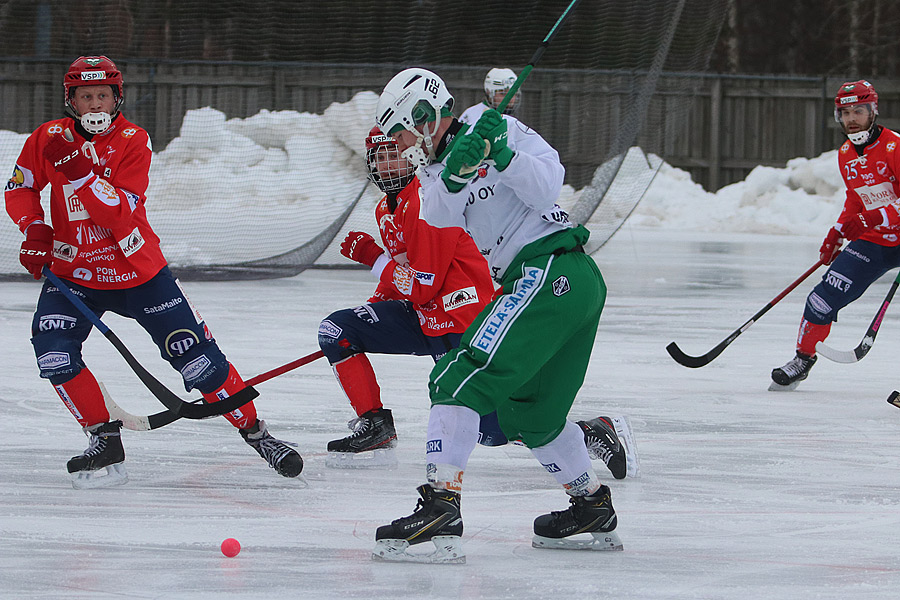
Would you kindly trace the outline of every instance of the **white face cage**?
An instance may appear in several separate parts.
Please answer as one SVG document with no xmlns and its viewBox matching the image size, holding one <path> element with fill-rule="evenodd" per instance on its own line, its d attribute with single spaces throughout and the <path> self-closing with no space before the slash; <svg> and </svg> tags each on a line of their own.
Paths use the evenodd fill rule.
<svg viewBox="0 0 900 600">
<path fill-rule="evenodd" d="M 398 194 L 415 176 L 416 166 L 400 154 L 397 144 L 393 141 L 388 143 L 376 145 L 367 149 L 366 154 L 368 177 L 381 191 L 387 194 Z"/>
<path fill-rule="evenodd" d="M 112 117 L 109 113 L 101 112 L 95 112 L 93 113 L 87 113 L 81 116 L 80 120 L 83 127 L 87 132 L 94 135 L 101 134 L 107 130 L 111 124 Z"/>
</svg>

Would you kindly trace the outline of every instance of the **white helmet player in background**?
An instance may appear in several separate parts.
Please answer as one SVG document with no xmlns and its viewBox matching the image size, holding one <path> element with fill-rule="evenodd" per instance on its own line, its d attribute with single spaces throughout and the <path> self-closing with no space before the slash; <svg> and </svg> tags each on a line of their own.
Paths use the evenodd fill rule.
<svg viewBox="0 0 900 600">
<path fill-rule="evenodd" d="M 404 130 L 411 132 L 417 137 L 417 143 L 403 151 L 403 156 L 417 166 L 427 166 L 436 160 L 434 135 L 437 130 L 441 117 L 452 116 L 453 96 L 449 93 L 443 80 L 433 72 L 420 68 L 409 68 L 400 72 L 389 81 L 380 95 L 376 110 L 376 124 L 383 133 L 393 136 Z M 416 128 L 423 125 L 421 132 Z"/>
<path fill-rule="evenodd" d="M 516 73 L 512 70 L 508 68 L 493 68 L 487 72 L 484 83 L 485 99 L 485 104 L 492 108 L 497 109 L 500 104 L 517 79 Z M 520 105 L 521 95 L 521 91 L 517 91 L 505 108 L 503 114 L 514 115 Z"/>
</svg>

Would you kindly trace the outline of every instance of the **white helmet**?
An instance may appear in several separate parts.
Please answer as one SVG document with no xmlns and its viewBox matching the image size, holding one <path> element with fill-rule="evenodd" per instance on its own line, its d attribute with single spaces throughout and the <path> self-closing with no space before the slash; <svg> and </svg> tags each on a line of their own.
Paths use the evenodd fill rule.
<svg viewBox="0 0 900 600">
<path fill-rule="evenodd" d="M 498 92 L 502 92 L 504 96 L 514 84 L 517 79 L 517 75 L 514 71 L 508 68 L 492 68 L 487 74 L 484 81 L 485 103 L 492 108 L 497 108 L 504 97 L 497 98 Z M 517 91 L 504 110 L 504 114 L 514 114 L 520 103 L 521 92 Z"/>
<path fill-rule="evenodd" d="M 402 155 L 418 166 L 426 166 L 435 160 L 433 136 L 437 131 L 441 117 L 450 114 L 454 101 L 443 80 L 433 72 L 420 68 L 409 68 L 400 72 L 389 81 L 380 95 L 376 110 L 376 124 L 384 134 L 393 135 L 405 129 L 415 134 L 419 140 L 416 145 L 405 150 Z M 428 122 L 433 122 L 435 126 L 429 131 Z M 423 131 L 419 132 L 416 127 L 424 124 Z M 424 141 L 425 151 L 421 148 Z"/>
</svg>

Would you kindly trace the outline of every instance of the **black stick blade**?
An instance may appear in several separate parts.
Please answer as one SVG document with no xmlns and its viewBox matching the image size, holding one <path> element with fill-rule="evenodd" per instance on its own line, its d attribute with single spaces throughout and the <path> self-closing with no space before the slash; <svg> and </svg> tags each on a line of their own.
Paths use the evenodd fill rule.
<svg viewBox="0 0 900 600">
<path fill-rule="evenodd" d="M 686 354 L 679 348 L 675 342 L 671 342 L 665 349 L 674 360 L 685 367 L 694 368 L 698 368 L 704 366 L 709 363 L 720 354 L 722 349 L 718 347 L 707 353 L 701 356 L 691 356 Z"/>
</svg>

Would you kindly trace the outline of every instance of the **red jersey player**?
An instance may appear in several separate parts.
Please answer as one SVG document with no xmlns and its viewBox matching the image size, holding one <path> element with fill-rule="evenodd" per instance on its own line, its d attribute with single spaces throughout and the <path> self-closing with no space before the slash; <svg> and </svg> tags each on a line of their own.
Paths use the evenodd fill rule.
<svg viewBox="0 0 900 600">
<path fill-rule="evenodd" d="M 830 229 L 820 249 L 820 256 L 824 264 L 831 265 L 807 299 L 798 337 L 795 357 L 783 366 L 772 370 L 770 390 L 792 390 L 807 377 L 816 360 L 816 343 L 826 339 L 840 309 L 859 298 L 872 283 L 888 271 L 900 265 L 900 134 L 876 124 L 879 97 L 869 81 L 861 80 L 842 84 L 835 98 L 835 118 L 849 139 L 838 150 L 838 164 L 847 189 L 845 204 L 835 226 Z M 849 244 L 840 251 L 843 239 L 849 240 Z"/>
<path fill-rule="evenodd" d="M 394 462 L 389 449 L 395 445 L 396 437 L 391 411 L 383 407 L 375 373 L 365 353 L 431 355 L 436 360 L 458 344 L 463 331 L 493 296 L 494 288 L 486 262 L 471 239 L 462 228 L 434 228 L 419 218 L 420 187 L 412 165 L 398 154 L 396 141 L 373 128 L 366 140 L 369 177 L 385 194 L 374 212 L 386 252 L 366 232 L 349 232 L 341 247 L 342 255 L 371 268 L 379 283 L 368 304 L 334 312 L 321 322 L 318 333 L 319 343 L 357 415 L 351 423 L 353 435 L 328 443 L 329 463 L 336 466 Z"/>
<path fill-rule="evenodd" d="M 25 235 L 19 260 L 37 281 L 45 264 L 97 315 L 110 311 L 135 320 L 148 332 L 166 360 L 181 373 L 186 390 L 198 389 L 208 403 L 223 399 L 245 387 L 240 376 L 221 351 L 205 323 L 187 299 L 178 281 L 174 278 L 159 247 L 159 240 L 148 222 L 144 206 L 151 159 L 151 144 L 147 131 L 129 121 L 119 112 L 124 100 L 123 76 L 112 61 L 104 56 L 82 56 L 73 62 L 64 76 L 65 117 L 42 124 L 27 139 L 5 191 L 6 211 Z M 48 379 L 90 439 L 89 449 L 66 464 L 76 488 L 125 484 L 124 452 L 120 437 L 121 421 L 111 421 L 97 380 L 83 361 L 81 349 L 93 326 L 54 285 L 44 281 L 32 324 L 32 341 L 42 378 Z M 269 434 L 264 421 L 258 420 L 252 402 L 226 416 L 246 440 L 280 475 L 293 478 L 301 473 L 303 463 L 299 453 Z M 50 223 L 42 209 L 40 191 L 50 184 Z M 93 476 L 105 467 L 106 477 Z"/>
</svg>

